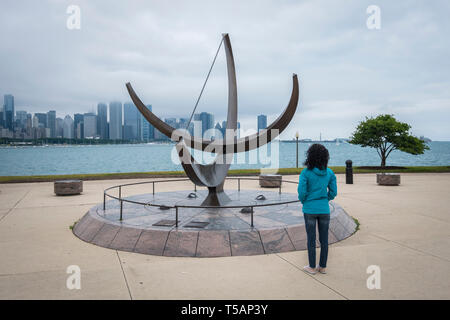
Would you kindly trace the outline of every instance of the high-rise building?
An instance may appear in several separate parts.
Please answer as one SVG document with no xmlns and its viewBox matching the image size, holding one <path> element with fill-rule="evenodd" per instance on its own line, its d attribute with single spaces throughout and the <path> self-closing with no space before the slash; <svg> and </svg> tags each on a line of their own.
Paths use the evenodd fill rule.
<svg viewBox="0 0 450 320">
<path fill-rule="evenodd" d="M 202 113 L 194 115 L 194 120 L 196 121 L 200 121 L 201 123 L 201 135 L 203 136 L 207 130 L 214 128 L 214 115 L 206 112 L 202 112 Z"/>
<path fill-rule="evenodd" d="M 63 131 L 64 121 L 63 119 L 58 117 L 57 119 L 56 117 L 56 130 L 55 137 L 60 138 L 64 137 L 63 136 Z"/>
<path fill-rule="evenodd" d="M 97 122 L 96 115 L 93 113 L 86 113 L 83 115 L 84 133 L 84 138 L 88 139 L 92 139 L 96 137 L 97 135 Z"/>
<path fill-rule="evenodd" d="M 84 139 L 84 128 L 83 121 L 84 117 L 83 114 L 74 114 L 74 136 L 72 136 L 76 139 Z"/>
<path fill-rule="evenodd" d="M 155 128 L 154 130 L 155 140 L 163 141 L 167 141 L 171 139 L 165 135 Z M 177 124 L 176 119 L 174 118 L 166 118 L 164 121 L 168 124 L 176 128 Z"/>
<path fill-rule="evenodd" d="M 257 118 L 257 131 L 260 132 L 260 130 L 266 129 L 267 127 L 267 116 L 265 115 L 259 115 Z"/>
<path fill-rule="evenodd" d="M 222 132 L 225 138 L 227 123 L 226 119 L 225 121 L 222 121 Z M 241 126 L 240 122 L 237 122 L 236 138 L 240 138 L 240 130 Z"/>
<path fill-rule="evenodd" d="M 136 107 L 133 103 L 124 103 L 124 139 L 129 140 L 135 140 L 139 141 L 143 140 L 143 124 L 144 118 Z"/>
<path fill-rule="evenodd" d="M 109 107 L 110 118 L 109 127 L 109 138 L 113 140 L 121 140 L 122 138 L 122 103 L 120 102 L 110 102 Z"/>
<path fill-rule="evenodd" d="M 4 119 L 4 127 L 10 130 L 13 130 L 14 124 L 14 117 L 15 113 L 14 108 L 14 96 L 10 94 L 5 94 L 4 97 L 3 115 Z"/>
<path fill-rule="evenodd" d="M 34 128 L 38 128 L 39 126 L 39 120 L 37 116 L 36 115 L 35 113 L 32 119 L 32 127 Z"/>
<path fill-rule="evenodd" d="M 179 123 L 178 123 L 176 118 L 167 118 L 166 117 L 165 122 L 168 124 L 172 127 L 176 129 L 178 128 Z"/>
<path fill-rule="evenodd" d="M 99 103 L 97 107 L 97 132 L 98 136 L 102 139 L 108 139 L 108 132 L 107 111 L 107 105 L 104 103 Z"/>
<path fill-rule="evenodd" d="M 25 111 L 16 111 L 16 118 L 15 116 L 16 122 L 16 127 L 25 128 L 26 128 L 27 122 L 27 114 L 29 114 Z"/>
<path fill-rule="evenodd" d="M 27 113 L 26 128 L 28 136 L 29 135 L 31 135 L 32 123 L 32 115 L 29 113 Z"/>
<path fill-rule="evenodd" d="M 50 138 L 55 138 L 56 136 L 56 111 L 50 111 L 48 112 L 47 113 L 47 125 L 46 127 L 50 129 Z"/>
<path fill-rule="evenodd" d="M 69 139 L 73 139 L 74 137 L 74 122 L 70 115 L 66 115 L 64 119 L 63 126 L 63 137 Z"/>
<path fill-rule="evenodd" d="M 189 118 L 181 118 L 179 119 L 178 128 L 180 129 L 187 130 L 191 136 L 193 135 L 194 125 L 194 124 L 191 120 L 191 124 L 190 122 L 189 127 L 187 127 L 189 120 Z"/>
<path fill-rule="evenodd" d="M 150 141 L 154 140 L 154 135 L 155 137 L 154 130 L 155 130 L 153 125 L 152 125 L 144 118 L 142 118 L 142 140 L 146 141 Z M 152 105 L 146 105 L 147 108 L 151 111 L 152 111 Z"/>
<path fill-rule="evenodd" d="M 38 125 L 36 127 L 48 128 L 47 127 L 47 114 L 45 113 L 35 113 L 34 115 L 37 119 L 38 121 Z"/>
<path fill-rule="evenodd" d="M 155 139 L 155 127 L 151 124 L 141 115 L 142 119 L 142 140 L 147 141 L 151 141 Z M 150 104 L 146 105 L 146 106 L 148 110 L 152 111 L 152 105 Z"/>
<path fill-rule="evenodd" d="M 239 140 L 240 136 L 241 126 L 240 122 L 237 122 L 237 134 L 236 136 Z"/>
<path fill-rule="evenodd" d="M 216 140 L 218 138 L 223 139 L 225 134 L 225 129 L 227 128 L 223 129 L 221 126 L 219 122 L 217 124 L 216 122 L 215 130 L 215 134 L 214 136 Z"/>
</svg>

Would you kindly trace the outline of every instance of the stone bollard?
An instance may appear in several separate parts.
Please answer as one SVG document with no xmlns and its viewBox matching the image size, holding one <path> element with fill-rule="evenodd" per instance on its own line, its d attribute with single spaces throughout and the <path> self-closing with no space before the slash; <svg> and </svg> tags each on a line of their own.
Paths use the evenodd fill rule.
<svg viewBox="0 0 450 320">
<path fill-rule="evenodd" d="M 60 181 L 55 181 L 54 184 L 54 193 L 58 196 L 71 195 L 75 195 L 79 194 L 83 192 L 83 181 L 81 180 L 62 180 Z"/>
<path fill-rule="evenodd" d="M 350 160 L 348 160 L 344 163 L 346 163 L 346 184 L 353 184 L 353 174 L 352 161 Z"/>
<path fill-rule="evenodd" d="M 398 173 L 378 173 L 377 172 L 376 177 L 377 184 L 381 185 L 396 186 L 400 185 L 400 174 Z"/>
</svg>

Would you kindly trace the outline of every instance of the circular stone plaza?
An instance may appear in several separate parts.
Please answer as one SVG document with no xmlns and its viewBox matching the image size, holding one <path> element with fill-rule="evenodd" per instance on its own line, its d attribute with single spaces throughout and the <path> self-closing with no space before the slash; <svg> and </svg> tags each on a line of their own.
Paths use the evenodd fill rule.
<svg viewBox="0 0 450 320">
<path fill-rule="evenodd" d="M 155 255 L 173 256 L 206 257 L 236 256 L 283 252 L 306 249 L 306 235 L 301 206 L 295 193 L 285 193 L 281 191 L 251 190 L 224 190 L 231 200 L 222 208 L 202 207 L 202 202 L 207 194 L 206 190 L 188 190 L 143 194 L 117 198 L 102 203 L 91 208 L 88 212 L 74 228 L 74 234 L 86 242 L 112 249 Z M 345 239 L 355 232 L 356 224 L 343 208 L 335 202 L 330 202 L 330 215 L 329 242 L 333 243 Z M 130 185 L 116 187 L 120 194 Z"/>
<path fill-rule="evenodd" d="M 345 184 L 345 175 L 337 174 L 338 195 L 331 205 L 330 241 L 327 274 L 309 275 L 302 270 L 308 262 L 301 208 L 298 202 L 267 206 L 255 206 L 262 201 L 254 199 L 259 195 L 265 195 L 265 203 L 296 200 L 298 175 L 283 176 L 282 194 L 276 189 L 262 189 L 256 180 L 241 180 L 239 194 L 237 180 L 226 180 L 225 187 L 230 198 L 240 204 L 253 204 L 253 229 L 251 225 L 251 212 L 241 212 L 240 207 L 215 210 L 186 208 L 187 204 L 198 204 L 205 189 L 199 187 L 197 199 L 188 196 L 196 190 L 190 181 L 174 181 L 157 184 L 153 195 L 153 185 L 148 183 L 121 188 L 121 198 L 149 205 L 122 202 L 122 221 L 120 221 L 120 201 L 107 195 L 103 211 L 103 191 L 117 185 L 153 181 L 149 179 L 106 180 L 84 181 L 81 195 L 55 196 L 53 182 L 0 184 L 0 299 L 450 299 L 450 281 L 447 276 L 450 269 L 450 212 L 447 203 L 450 178 L 449 173 L 402 173 L 400 186 L 383 186 L 376 183 L 376 174 L 354 174 L 354 184 Z M 68 290 L 66 283 L 73 267 L 78 267 L 81 273 L 81 290 Z M 374 267 L 379 267 L 381 275 L 381 289 L 371 289 L 366 285 Z M 178 227 L 171 225 L 176 216 L 174 204 L 178 204 Z M 106 191 L 113 197 L 119 198 L 119 190 L 115 188 Z M 169 207 L 160 209 L 162 203 Z"/>
</svg>

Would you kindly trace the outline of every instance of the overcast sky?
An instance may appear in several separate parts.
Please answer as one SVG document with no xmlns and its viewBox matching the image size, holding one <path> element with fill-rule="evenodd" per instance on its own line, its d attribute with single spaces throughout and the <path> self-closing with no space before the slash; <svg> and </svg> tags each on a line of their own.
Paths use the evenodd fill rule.
<svg viewBox="0 0 450 320">
<path fill-rule="evenodd" d="M 389 113 L 410 124 L 415 135 L 424 135 L 434 140 L 450 140 L 450 24 L 449 20 L 450 4 L 449 0 L 437 1 L 228 1 L 46 1 L 0 0 L 0 94 L 12 93 L 15 97 L 16 110 L 43 112 L 54 109 L 59 117 L 96 110 L 97 102 L 129 101 L 124 83 L 130 81 L 145 104 L 153 104 L 153 111 L 160 117 L 189 117 L 220 41 L 222 33 L 229 32 L 236 62 L 239 103 L 239 118 L 244 129 L 255 128 L 257 114 L 267 114 L 270 123 L 283 111 L 289 100 L 292 84 L 292 73 L 298 73 L 300 80 L 300 99 L 297 114 L 281 138 L 290 139 L 299 130 L 301 138 L 323 138 L 348 137 L 360 120 L 367 116 Z M 227 90 L 225 55 L 222 48 L 197 111 L 211 111 L 220 122 L 226 118 Z M 79 5 L 81 12 L 81 29 L 69 30 L 66 26 L 68 5 Z M 369 30 L 366 25 L 368 5 L 378 5 L 381 10 L 381 28 Z"/>
</svg>

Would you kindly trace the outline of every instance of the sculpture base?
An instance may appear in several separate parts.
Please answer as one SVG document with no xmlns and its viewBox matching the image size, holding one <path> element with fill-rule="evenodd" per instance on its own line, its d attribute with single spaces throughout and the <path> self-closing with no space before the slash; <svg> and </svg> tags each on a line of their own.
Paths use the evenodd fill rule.
<svg viewBox="0 0 450 320">
<path fill-rule="evenodd" d="M 224 191 L 223 188 L 213 187 L 209 187 L 208 190 L 208 194 L 205 199 L 202 203 L 201 206 L 205 206 L 206 207 L 211 206 L 218 207 L 227 205 L 231 200 Z"/>
<path fill-rule="evenodd" d="M 306 250 L 306 234 L 300 202 L 260 207 L 254 207 L 253 220 L 255 226 L 251 228 L 251 213 L 241 213 L 241 208 L 178 208 L 178 227 L 175 226 L 176 211 L 172 208 L 163 211 L 159 206 L 199 206 L 206 195 L 206 190 L 197 191 L 197 198 L 190 198 L 191 191 L 164 192 L 155 194 L 145 194 L 128 197 L 129 200 L 151 203 L 156 206 L 146 206 L 123 202 L 122 222 L 120 219 L 120 203 L 116 200 L 107 201 L 105 211 L 102 203 L 92 208 L 73 228 L 74 234 L 84 241 L 107 248 L 153 255 L 171 256 L 209 257 L 255 255 L 300 250 Z M 296 199 L 297 194 L 291 193 L 280 194 L 276 192 L 261 190 L 243 190 L 239 191 L 226 191 L 230 199 L 229 206 L 243 206 L 291 201 Z M 330 201 L 330 216 L 329 243 L 333 243 L 349 237 L 356 231 L 356 225 L 352 218 L 336 203 Z M 258 195 L 264 195 L 265 200 L 255 200 Z"/>
</svg>

